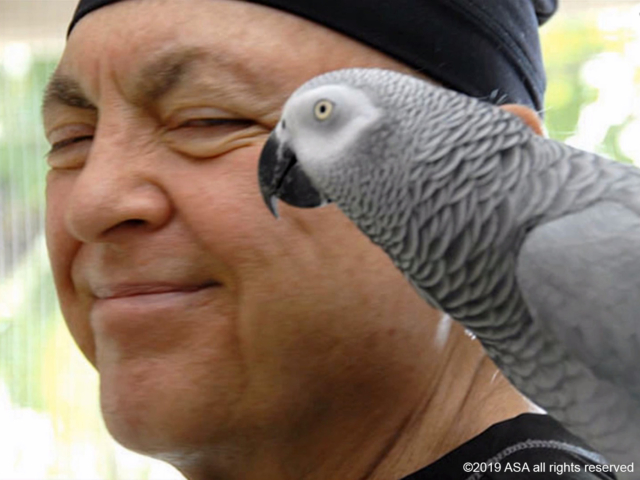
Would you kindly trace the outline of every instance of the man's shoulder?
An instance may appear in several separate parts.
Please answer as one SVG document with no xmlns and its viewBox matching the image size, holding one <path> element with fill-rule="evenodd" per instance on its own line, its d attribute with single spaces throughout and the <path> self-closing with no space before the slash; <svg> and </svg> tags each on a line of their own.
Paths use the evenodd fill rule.
<svg viewBox="0 0 640 480">
<path fill-rule="evenodd" d="M 467 478 L 480 480 L 548 480 L 552 479 L 573 480 L 615 480 L 615 476 L 607 472 L 604 458 L 581 445 L 571 442 L 552 440 L 531 440 L 515 443 L 498 454 L 501 458 L 492 458 L 487 460 L 493 464 L 493 471 L 478 475 L 471 475 Z"/>
<path fill-rule="evenodd" d="M 524 414 L 512 419 L 496 424 L 432 464 L 402 480 L 564 480 L 615 480 L 615 475 L 609 472 L 605 459 L 547 415 Z"/>
</svg>

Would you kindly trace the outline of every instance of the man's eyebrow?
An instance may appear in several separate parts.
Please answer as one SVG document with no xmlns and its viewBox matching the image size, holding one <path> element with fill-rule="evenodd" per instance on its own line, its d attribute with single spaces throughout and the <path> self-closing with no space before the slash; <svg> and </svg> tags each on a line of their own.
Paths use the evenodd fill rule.
<svg viewBox="0 0 640 480">
<path fill-rule="evenodd" d="M 204 49 L 192 48 L 180 48 L 157 54 L 143 67 L 134 84 L 134 103 L 141 105 L 148 105 L 159 100 L 183 81 L 190 69 L 194 64 L 207 58 L 207 53 Z"/>
<path fill-rule="evenodd" d="M 190 48 L 181 48 L 158 54 L 143 67 L 135 82 L 134 95 L 136 104 L 147 105 L 165 95 L 183 79 L 190 65 L 206 56 L 206 52 L 202 49 Z M 96 110 L 96 106 L 87 99 L 79 83 L 67 75 L 55 72 L 46 87 L 42 107 L 43 113 L 50 109 L 52 105 L 59 104 L 84 109 Z"/>
<path fill-rule="evenodd" d="M 46 88 L 43 101 L 42 112 L 44 113 L 54 105 L 59 104 L 66 105 L 72 107 L 91 110 L 96 110 L 96 107 L 85 96 L 78 82 L 67 76 L 56 72 L 53 75 Z"/>
<path fill-rule="evenodd" d="M 199 64 L 205 63 L 209 64 L 219 72 L 224 71 L 232 74 L 235 79 L 234 84 L 237 88 L 241 85 L 253 85 L 257 82 L 262 85 L 264 78 L 239 59 L 220 52 L 210 51 L 200 47 L 188 46 L 190 47 L 179 47 L 153 53 L 139 71 L 130 77 L 130 97 L 133 104 L 142 107 L 147 107 L 158 101 L 177 87 L 187 79 L 192 80 L 196 83 L 195 77 L 202 77 L 194 73 L 194 68 Z M 45 114 L 53 105 L 60 104 L 83 109 L 96 110 L 97 108 L 85 95 L 78 81 L 67 75 L 56 72 L 52 77 L 46 89 L 42 109 Z"/>
</svg>

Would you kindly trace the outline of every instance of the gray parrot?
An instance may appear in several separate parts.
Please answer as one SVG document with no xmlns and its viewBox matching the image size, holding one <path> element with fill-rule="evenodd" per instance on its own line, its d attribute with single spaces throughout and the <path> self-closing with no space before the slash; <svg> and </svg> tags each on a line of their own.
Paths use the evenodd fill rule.
<svg viewBox="0 0 640 480">
<path fill-rule="evenodd" d="M 280 120 L 261 153 L 258 175 L 263 199 L 276 217 L 278 198 L 293 206 L 313 208 L 333 201 L 373 242 L 382 248 L 425 300 L 461 323 L 479 339 L 488 354 L 516 388 L 601 453 L 614 465 L 634 463 L 640 469 L 640 170 L 536 135 L 520 118 L 494 106 L 408 75 L 377 69 L 346 69 L 318 76 L 300 87 L 287 101 Z M 629 474 L 617 473 L 619 478 L 640 478 L 639 472 Z"/>
</svg>

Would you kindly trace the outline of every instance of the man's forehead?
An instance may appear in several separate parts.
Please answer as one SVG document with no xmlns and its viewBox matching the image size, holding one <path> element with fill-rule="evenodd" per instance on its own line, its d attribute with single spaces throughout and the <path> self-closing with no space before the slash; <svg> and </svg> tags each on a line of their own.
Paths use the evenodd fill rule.
<svg viewBox="0 0 640 480">
<path fill-rule="evenodd" d="M 281 102 L 300 84 L 327 69 L 343 68 L 365 47 L 346 40 L 336 33 L 301 19 L 257 5 L 243 2 L 208 2 L 195 2 L 203 9 L 194 17 L 178 10 L 172 2 L 157 5 L 166 13 L 161 22 L 147 22 L 139 16 L 143 2 L 123 2 L 91 15 L 76 26 L 69 40 L 59 67 L 51 81 L 44 107 L 57 101 L 69 105 L 72 99 L 78 104 L 79 96 L 62 95 L 81 90 L 95 104 L 102 89 L 111 82 L 117 84 L 118 89 L 139 104 L 149 103 L 183 80 L 194 86 L 248 92 L 259 98 L 275 94 Z M 164 20 L 174 12 L 179 17 L 174 23 Z M 292 45 L 292 38 L 297 38 L 296 45 Z M 243 22 L 251 22 L 248 29 Z"/>
<path fill-rule="evenodd" d="M 69 39 L 59 69 L 64 75 L 77 77 L 93 73 L 110 64 L 129 76 L 141 70 L 167 74 L 173 70 L 182 70 L 185 65 L 207 63 L 223 71 L 233 71 L 246 77 L 259 76 L 267 80 L 264 74 L 271 70 L 281 70 L 281 66 L 297 56 L 292 44 L 297 39 L 297 48 L 313 42 L 303 40 L 300 35 L 313 39 L 315 25 L 296 17 L 251 3 L 231 1 L 190 1 L 190 9 L 182 8 L 183 2 L 160 2 L 151 0 L 119 2 L 93 13 L 77 25 Z"/>
</svg>

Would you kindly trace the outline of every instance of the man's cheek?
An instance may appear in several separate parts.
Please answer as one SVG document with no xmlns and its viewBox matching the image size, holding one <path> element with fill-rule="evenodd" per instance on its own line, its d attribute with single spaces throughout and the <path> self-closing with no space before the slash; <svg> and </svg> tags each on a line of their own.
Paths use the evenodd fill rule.
<svg viewBox="0 0 640 480">
<path fill-rule="evenodd" d="M 60 187 L 62 185 L 55 185 L 49 184 L 47 188 L 47 205 L 45 219 L 45 231 L 47 248 L 56 286 L 63 293 L 72 287 L 71 282 L 71 263 L 74 253 L 79 247 L 79 242 L 74 239 L 68 232 L 65 225 L 64 216 L 65 197 L 64 192 Z"/>
<path fill-rule="evenodd" d="M 65 210 L 66 200 L 72 188 L 72 177 L 52 170 L 47 177 L 46 197 L 45 230 L 46 243 L 54 281 L 62 314 L 75 341 L 89 361 L 93 364 L 95 359 L 93 335 L 90 330 L 88 321 L 89 299 L 81 299 L 74 287 L 72 279 L 72 271 L 73 261 L 81 247 L 81 243 L 71 236 L 66 227 L 65 218 Z"/>
</svg>

